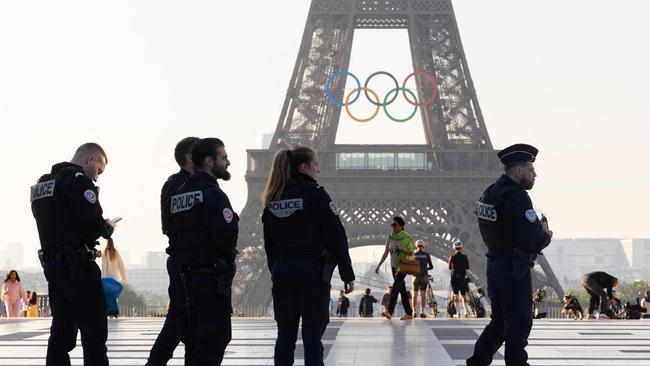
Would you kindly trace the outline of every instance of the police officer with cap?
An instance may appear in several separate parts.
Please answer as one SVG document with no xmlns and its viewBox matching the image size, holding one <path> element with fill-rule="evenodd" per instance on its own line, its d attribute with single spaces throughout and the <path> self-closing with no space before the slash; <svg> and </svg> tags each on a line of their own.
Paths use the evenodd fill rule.
<svg viewBox="0 0 650 366">
<path fill-rule="evenodd" d="M 177 143 L 174 152 L 174 158 L 181 169 L 168 178 L 161 190 L 161 213 L 162 231 L 168 238 L 168 246 L 166 251 L 169 256 L 167 262 L 167 270 L 169 277 L 168 293 L 170 298 L 166 320 L 151 350 L 148 361 L 147 366 L 165 365 L 173 356 L 174 351 L 184 335 L 186 323 L 186 298 L 180 273 L 175 257 L 177 245 L 176 233 L 171 220 L 170 206 L 172 193 L 174 195 L 181 185 L 185 184 L 194 170 L 194 165 L 191 158 L 192 147 L 201 139 L 197 137 L 186 137 Z"/>
<path fill-rule="evenodd" d="M 171 198 L 170 205 L 172 224 L 176 233 L 177 247 L 175 251 L 175 260 L 181 271 L 186 293 L 188 310 L 188 328 L 185 343 L 185 365 L 221 365 L 226 348 L 231 339 L 231 290 L 235 269 L 236 245 L 238 234 L 238 216 L 233 212 L 229 199 L 219 186 L 217 179 L 230 180 L 230 173 L 226 170 L 230 164 L 223 142 L 217 138 L 206 138 L 199 141 L 193 146 L 191 156 L 196 170 Z"/>
<path fill-rule="evenodd" d="M 318 159 L 312 148 L 298 147 L 291 150 L 286 149 L 278 152 L 274 158 L 270 174 L 263 196 L 265 207 L 262 217 L 265 249 L 273 284 L 272 291 L 275 316 L 278 327 L 274 358 L 275 365 L 293 365 L 295 346 L 299 324 L 302 317 L 302 338 L 304 349 L 304 361 L 306 366 L 323 366 L 323 347 L 321 340 L 329 320 L 329 308 L 330 282 L 334 267 L 338 265 L 341 278 L 344 282 L 345 294 L 353 291 L 355 278 L 348 250 L 347 238 L 336 207 L 327 193 L 315 182 L 319 175 Z"/>
<path fill-rule="evenodd" d="M 532 325 L 532 287 L 530 270 L 538 253 L 549 244 L 553 233 L 548 228 L 547 224 L 538 218 L 531 201 L 526 191 L 533 188 L 536 174 L 533 166 L 538 150 L 532 146 L 524 144 L 515 144 L 499 152 L 498 156 L 505 167 L 505 173 L 492 185 L 487 188 L 476 204 L 476 212 L 482 237 L 487 247 L 487 276 L 488 292 L 492 307 L 491 321 L 486 327 L 476 343 L 473 356 L 467 360 L 467 365 L 490 365 L 494 354 L 505 341 L 505 365 L 528 365 L 527 360 L 528 356 L 525 350 Z"/>
<path fill-rule="evenodd" d="M 100 145 L 86 142 L 77 149 L 71 161 L 56 164 L 51 168 L 51 172 L 40 177 L 37 184 L 31 187 L 31 208 L 36 221 L 41 245 L 39 256 L 47 280 L 52 317 L 46 360 L 46 365 L 71 365 L 69 354 L 76 346 L 77 329 L 81 330 L 84 365 L 108 365 L 106 342 L 107 338 L 107 320 L 105 312 L 105 299 L 100 270 L 94 260 L 102 253 L 94 249 L 99 237 L 110 238 L 115 227 L 113 222 L 102 217 L 103 211 L 98 199 L 98 188 L 94 184 L 105 169 L 108 157 Z"/>
</svg>

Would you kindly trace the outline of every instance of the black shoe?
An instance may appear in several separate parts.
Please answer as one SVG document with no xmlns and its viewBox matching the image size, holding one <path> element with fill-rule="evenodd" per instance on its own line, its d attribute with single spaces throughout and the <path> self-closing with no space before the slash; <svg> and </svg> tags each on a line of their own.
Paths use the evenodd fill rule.
<svg viewBox="0 0 650 366">
<path fill-rule="evenodd" d="M 424 313 L 420 313 L 420 318 L 426 318 L 426 315 Z"/>
</svg>

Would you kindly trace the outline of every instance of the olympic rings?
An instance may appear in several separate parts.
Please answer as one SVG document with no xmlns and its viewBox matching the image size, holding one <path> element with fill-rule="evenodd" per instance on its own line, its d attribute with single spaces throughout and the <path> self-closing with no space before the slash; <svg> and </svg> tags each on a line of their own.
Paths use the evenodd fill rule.
<svg viewBox="0 0 650 366">
<path fill-rule="evenodd" d="M 418 107 L 416 103 L 414 104 L 415 108 L 414 108 L 412 113 L 407 117 L 403 119 L 397 119 L 390 115 L 387 109 L 387 105 L 386 101 L 391 93 L 395 92 L 395 95 L 399 94 L 399 90 L 401 90 L 405 93 L 408 92 L 414 98 L 417 104 L 417 99 L 415 94 L 410 89 L 402 88 L 397 88 L 393 89 L 387 93 L 385 97 L 383 106 L 384 112 L 388 118 L 395 122 L 406 122 L 412 118 L 417 113 Z"/>
<path fill-rule="evenodd" d="M 418 107 L 423 107 L 434 102 L 438 94 L 438 83 L 435 77 L 430 73 L 425 70 L 416 70 L 405 78 L 400 88 L 396 78 L 391 74 L 385 71 L 379 71 L 375 72 L 368 77 L 362 88 L 360 81 L 353 73 L 346 71 L 335 71 L 327 80 L 325 86 L 325 93 L 329 102 L 336 107 L 345 107 L 347 115 L 354 120 L 363 123 L 368 122 L 377 116 L 380 107 L 384 108 L 384 112 L 388 118 L 395 122 L 406 122 L 415 116 Z M 331 92 L 331 84 L 334 79 L 339 76 L 348 76 L 352 77 L 357 85 L 345 98 L 345 102 L 343 103 L 335 99 Z M 406 89 L 406 84 L 411 77 L 419 77 L 423 77 L 430 81 L 433 87 L 432 96 L 425 100 L 419 103 L 416 94 L 410 89 Z M 415 107 L 412 113 L 405 118 L 396 118 L 391 116 L 386 107 L 395 101 L 400 91 L 401 91 L 407 102 Z M 387 93 L 382 102 L 376 93 L 368 87 L 370 80 L 376 75 L 385 75 L 389 77 L 393 80 L 395 87 Z M 369 118 L 359 118 L 352 115 L 350 111 L 349 106 L 357 101 L 362 91 L 370 102 L 377 107 Z M 350 99 L 355 92 L 358 94 L 351 100 Z M 406 95 L 410 94 L 411 98 Z M 373 98 L 368 95 L 371 94 Z"/>
<path fill-rule="evenodd" d="M 349 109 L 349 104 L 350 106 L 349 99 L 353 92 L 358 91 L 357 98 L 360 93 L 361 89 L 353 89 L 347 96 L 345 102 L 345 106 L 346 112 L 350 118 L 358 122 L 364 123 L 369 121 L 376 117 L 379 111 L 380 107 L 379 98 L 377 94 L 373 91 L 365 87 L 363 87 L 364 92 L 372 94 L 377 101 L 377 103 L 373 103 L 377 107 L 373 113 L 369 118 L 363 119 L 358 118 L 352 115 Z M 385 109 L 385 104 L 384 107 Z"/>
<path fill-rule="evenodd" d="M 353 103 L 357 100 L 361 93 L 361 84 L 358 78 L 353 74 L 349 72 L 343 71 L 336 71 L 332 76 L 327 79 L 325 89 L 326 94 L 327 98 L 335 107 L 340 107 L 345 105 L 335 100 L 331 94 L 331 81 L 338 76 L 349 75 L 354 79 L 357 85 L 358 95 L 349 103 Z"/>
<path fill-rule="evenodd" d="M 377 71 L 369 76 L 366 80 L 364 87 L 366 88 L 365 93 L 367 99 L 373 104 L 384 107 L 388 104 L 389 104 L 396 100 L 398 93 L 396 93 L 394 97 L 388 102 L 384 101 L 384 103 L 379 103 L 377 104 L 369 98 L 367 89 L 370 81 L 374 76 L 379 75 L 386 75 L 390 77 L 393 81 L 395 85 L 396 88 L 399 88 L 399 85 L 397 79 L 391 74 L 387 72 L 383 71 Z"/>
</svg>

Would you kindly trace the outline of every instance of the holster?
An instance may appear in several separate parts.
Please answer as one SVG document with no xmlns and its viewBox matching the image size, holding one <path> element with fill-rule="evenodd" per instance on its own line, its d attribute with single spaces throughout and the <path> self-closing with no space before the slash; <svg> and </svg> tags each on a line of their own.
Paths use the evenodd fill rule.
<svg viewBox="0 0 650 366">
<path fill-rule="evenodd" d="M 236 266 L 235 261 L 229 264 L 224 261 L 218 258 L 215 263 L 215 267 L 217 270 L 217 292 L 222 295 L 227 297 L 231 297 L 231 290 L 234 277 L 236 273 Z"/>
<path fill-rule="evenodd" d="M 322 259 L 321 267 L 322 265 L 321 272 L 321 279 L 324 284 L 331 286 L 331 280 L 334 271 L 337 265 L 337 263 L 331 254 L 325 248 L 321 252 L 321 261 Z"/>
<path fill-rule="evenodd" d="M 62 250 L 65 260 L 69 263 L 70 277 L 71 280 L 76 280 L 80 278 L 84 272 L 87 264 L 89 263 L 89 255 L 85 248 L 79 249 L 74 249 L 70 247 L 64 247 Z"/>
<path fill-rule="evenodd" d="M 521 280 L 525 277 L 525 275 L 534 265 L 534 261 L 536 258 L 536 254 L 528 254 L 521 252 L 517 252 L 517 257 L 516 255 L 514 264 L 512 274 L 516 279 Z"/>
<path fill-rule="evenodd" d="M 39 249 L 37 253 L 38 253 L 38 258 L 41 265 L 44 270 L 45 267 L 45 260 L 44 251 L 43 249 Z"/>
</svg>

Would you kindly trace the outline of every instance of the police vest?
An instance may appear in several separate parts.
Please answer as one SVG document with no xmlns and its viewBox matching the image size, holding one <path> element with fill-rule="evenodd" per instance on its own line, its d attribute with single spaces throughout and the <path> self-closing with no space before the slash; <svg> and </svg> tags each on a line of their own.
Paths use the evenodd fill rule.
<svg viewBox="0 0 650 366">
<path fill-rule="evenodd" d="M 515 253 L 516 245 L 512 226 L 513 218 L 511 212 L 507 212 L 504 208 L 504 203 L 508 197 L 517 192 L 520 188 L 514 186 L 500 185 L 495 183 L 486 189 L 486 190 L 476 203 L 475 212 L 478 218 L 480 232 L 484 242 L 488 248 L 487 256 L 513 256 Z"/>
<path fill-rule="evenodd" d="M 71 211 L 60 186 L 63 179 L 72 174 L 84 174 L 79 168 L 71 164 L 60 169 L 54 174 L 50 173 L 42 175 L 36 184 L 30 187 L 30 197 L 32 212 L 36 222 L 42 249 L 56 249 L 64 246 L 77 247 L 94 242 L 95 238 L 83 233 L 76 218 L 75 213 Z"/>
<path fill-rule="evenodd" d="M 316 183 L 300 181 L 293 182 L 282 194 L 280 199 L 270 202 L 265 209 L 267 215 L 265 225 L 274 243 L 275 256 L 292 255 L 320 255 L 322 248 L 322 244 L 318 235 L 315 214 L 312 208 L 307 206 L 309 194 L 318 188 Z"/>
<path fill-rule="evenodd" d="M 161 211 L 162 231 L 168 238 L 169 247 L 166 250 L 167 254 L 171 255 L 175 255 L 175 249 L 177 246 L 177 235 L 171 220 L 171 196 L 173 196 L 182 185 L 187 183 L 190 173 L 184 170 L 183 171 L 171 175 L 163 186 L 161 194 Z"/>
<path fill-rule="evenodd" d="M 176 249 L 177 263 L 181 266 L 204 266 L 213 262 L 216 257 L 217 252 L 209 236 L 203 212 L 204 199 L 209 188 L 218 186 L 214 184 L 203 181 L 194 182 L 190 181 L 180 187 L 176 194 L 172 195 L 170 201 L 170 211 L 173 223 L 176 233 L 177 244 Z"/>
</svg>

